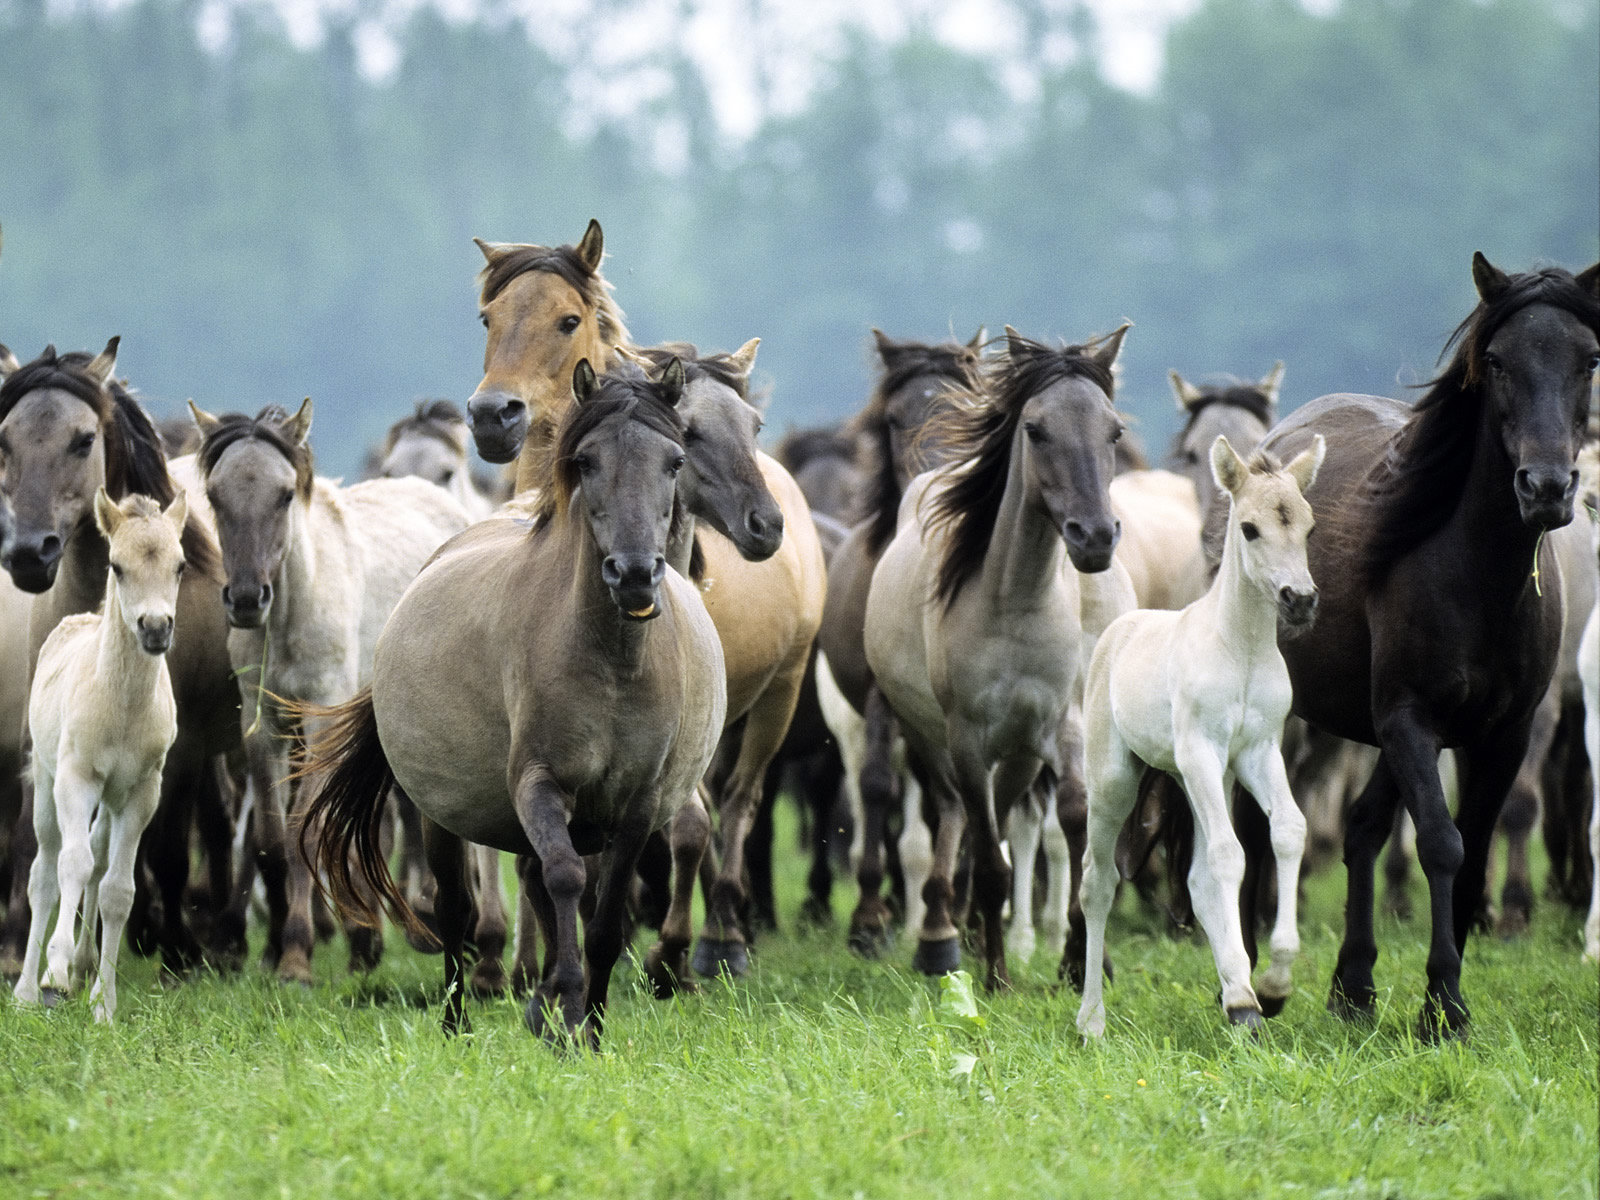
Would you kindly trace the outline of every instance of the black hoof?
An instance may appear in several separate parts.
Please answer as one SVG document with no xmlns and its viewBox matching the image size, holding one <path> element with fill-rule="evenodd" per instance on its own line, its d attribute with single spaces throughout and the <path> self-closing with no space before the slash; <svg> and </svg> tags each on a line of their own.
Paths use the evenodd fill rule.
<svg viewBox="0 0 1600 1200">
<path fill-rule="evenodd" d="M 653 996 L 657 999 L 667 999 L 677 994 L 693 993 L 698 989 L 688 974 L 685 950 L 681 947 L 669 955 L 662 942 L 657 942 L 647 952 L 644 962 L 644 970 Z"/>
<path fill-rule="evenodd" d="M 1265 1024 L 1263 1013 L 1254 1008 L 1244 1007 L 1226 1009 L 1229 1024 L 1246 1029 L 1253 1035 L 1258 1034 Z"/>
<path fill-rule="evenodd" d="M 692 968 L 698 974 L 707 978 L 714 978 L 725 974 L 733 978 L 743 977 L 749 971 L 749 958 L 746 944 L 739 941 L 715 939 L 703 936 L 697 942 L 692 959 Z"/>
<path fill-rule="evenodd" d="M 799 923 L 803 928 L 826 929 L 833 926 L 835 919 L 831 906 L 813 897 L 808 897 L 803 903 L 798 916 Z"/>
<path fill-rule="evenodd" d="M 914 969 L 927 976 L 941 976 L 959 969 L 961 961 L 961 943 L 958 936 L 935 940 L 919 939 L 912 963 Z"/>
<path fill-rule="evenodd" d="M 1260 1004 L 1262 1016 L 1269 1019 L 1274 1018 L 1281 1014 L 1289 996 L 1269 996 L 1258 993 L 1258 1000 Z"/>
<path fill-rule="evenodd" d="M 894 937 L 893 931 L 886 927 L 854 929 L 849 935 L 848 944 L 850 951 L 867 960 L 877 960 L 890 951 L 893 945 Z"/>
<path fill-rule="evenodd" d="M 1451 1042 L 1464 1043 L 1468 1040 L 1470 1021 L 1469 1014 L 1463 1005 L 1436 1001 L 1430 997 L 1425 1003 L 1417 1021 L 1416 1034 L 1419 1041 L 1431 1045 Z"/>
<path fill-rule="evenodd" d="M 1331 989 L 1327 1005 L 1328 1011 L 1344 1021 L 1355 1023 L 1367 1023 L 1376 1020 L 1376 1001 L 1375 992 L 1367 989 L 1358 994 L 1352 994 L 1336 981 Z"/>
<path fill-rule="evenodd" d="M 67 999 L 67 992 L 51 987 L 43 987 L 40 994 L 40 1004 L 46 1009 L 53 1009 Z"/>
</svg>

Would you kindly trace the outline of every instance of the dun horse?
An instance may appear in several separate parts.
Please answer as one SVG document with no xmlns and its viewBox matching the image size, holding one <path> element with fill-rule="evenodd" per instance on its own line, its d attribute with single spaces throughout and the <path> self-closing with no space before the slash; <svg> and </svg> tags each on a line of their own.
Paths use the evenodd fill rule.
<svg viewBox="0 0 1600 1200">
<path fill-rule="evenodd" d="M 390 779 L 404 789 L 424 815 L 429 862 L 438 882 L 438 920 L 445 945 L 448 1031 L 462 1027 L 463 942 L 468 911 L 463 838 L 515 853 L 547 947 L 545 970 L 526 1007 L 529 1026 L 549 1040 L 598 1043 L 612 968 L 621 951 L 628 889 L 643 843 L 688 801 L 711 758 L 725 719 L 726 693 L 721 647 L 695 586 L 666 564 L 669 547 L 684 518 L 675 490 L 686 456 L 675 406 L 684 388 L 684 370 L 674 359 L 657 381 L 615 374 L 597 382 L 586 361 L 574 371 L 574 404 L 562 419 L 532 521 L 492 520 L 474 525 L 441 549 L 399 603 L 378 646 L 371 688 L 343 706 L 308 770 L 327 779 L 308 811 L 306 831 L 320 831 L 318 858 L 339 893 L 362 908 L 351 864 L 391 910 L 404 917 L 403 901 L 389 878 L 377 831 Z M 580 955 L 577 907 L 586 882 L 585 854 L 600 854 L 600 887 Z"/>
</svg>

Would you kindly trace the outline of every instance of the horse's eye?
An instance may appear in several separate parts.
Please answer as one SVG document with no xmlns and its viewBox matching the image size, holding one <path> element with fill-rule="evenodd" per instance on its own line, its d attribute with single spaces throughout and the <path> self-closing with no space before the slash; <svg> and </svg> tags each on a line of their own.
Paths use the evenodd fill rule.
<svg viewBox="0 0 1600 1200">
<path fill-rule="evenodd" d="M 291 489 L 282 493 L 278 499 L 277 505 L 280 510 L 287 509 L 293 501 L 294 497 L 294 493 Z"/>
<path fill-rule="evenodd" d="M 573 457 L 573 465 L 576 471 L 581 475 L 587 475 L 592 471 L 593 467 L 592 460 L 586 455 L 580 454 Z"/>
<path fill-rule="evenodd" d="M 1258 527 L 1254 523 L 1248 522 L 1243 522 L 1240 527 L 1241 532 L 1247 541 L 1255 541 L 1260 535 Z"/>
<path fill-rule="evenodd" d="M 179 561 L 176 566 L 176 572 L 177 577 L 181 578 L 185 572 L 186 564 L 184 561 Z"/>
<path fill-rule="evenodd" d="M 1111 437 L 1112 444 L 1119 442 L 1122 438 L 1125 431 L 1122 426 L 1118 426 Z"/>
<path fill-rule="evenodd" d="M 679 454 L 670 462 L 670 473 L 676 476 L 685 464 L 687 458 L 683 455 Z"/>
<path fill-rule="evenodd" d="M 579 317 L 575 315 L 568 315 L 561 320 L 558 327 L 563 334 L 572 334 L 579 326 L 581 322 Z"/>
<path fill-rule="evenodd" d="M 1504 365 L 1501 359 L 1496 355 L 1492 353 L 1486 353 L 1484 357 L 1486 365 L 1490 371 L 1496 374 L 1500 374 L 1504 373 Z"/>
<path fill-rule="evenodd" d="M 1600 353 L 1595 354 L 1597 355 L 1592 356 L 1588 363 L 1588 373 L 1593 374 L 1600 371 Z M 0 452 L 4 452 L 4 446 L 0 443 Z"/>
<path fill-rule="evenodd" d="M 701 439 L 701 435 L 693 426 L 684 428 L 683 439 L 686 446 L 697 442 Z"/>
<path fill-rule="evenodd" d="M 1029 441 L 1036 443 L 1042 442 L 1046 440 L 1045 434 L 1041 427 L 1033 423 L 1029 422 L 1024 425 L 1024 431 Z"/>
<path fill-rule="evenodd" d="M 448 486 L 453 480 L 455 473 L 454 469 L 446 469 L 443 473 L 440 482 L 440 486 Z"/>
<path fill-rule="evenodd" d="M 486 330 L 489 326 L 489 320 L 486 313 L 480 313 L 480 322 Z"/>
<path fill-rule="evenodd" d="M 118 580 L 122 579 L 124 574 L 123 567 L 119 564 L 114 562 L 110 564 L 111 571 Z"/>
<path fill-rule="evenodd" d="M 95 434 L 91 432 L 85 432 L 78 435 L 71 443 L 69 447 L 70 453 L 81 458 L 87 458 L 95 442 Z"/>
</svg>

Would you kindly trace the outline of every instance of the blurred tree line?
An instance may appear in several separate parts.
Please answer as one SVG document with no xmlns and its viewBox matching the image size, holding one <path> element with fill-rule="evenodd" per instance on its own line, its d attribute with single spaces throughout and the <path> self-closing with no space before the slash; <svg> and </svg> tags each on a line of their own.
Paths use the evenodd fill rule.
<svg viewBox="0 0 1600 1200">
<path fill-rule="evenodd" d="M 1285 358 L 1288 406 L 1333 389 L 1387 392 L 1428 377 L 1445 336 L 1471 307 L 1470 252 L 1517 270 L 1542 260 L 1584 266 L 1600 253 L 1600 5 L 1590 0 L 1343 0 L 1330 15 L 1312 15 L 1290 0 L 1212 0 L 1170 29 L 1161 83 L 1147 98 L 1105 84 L 1090 56 L 1045 53 L 1061 16 L 1029 11 L 1031 86 L 1017 89 L 999 64 L 953 50 L 924 30 L 889 44 L 852 34 L 801 112 L 766 121 L 742 143 L 719 133 L 703 79 L 680 53 L 665 53 L 671 88 L 626 119 L 587 119 L 601 105 L 573 63 L 555 61 L 501 19 L 455 24 L 424 8 L 403 31 L 401 66 L 380 84 L 361 77 L 348 23 L 310 51 L 295 50 L 270 21 L 241 9 L 224 53 L 202 51 L 195 34 L 199 0 L 140 0 L 116 11 L 46 14 L 44 0 L 0 0 L 0 338 L 26 360 L 47 342 L 86 348 L 123 334 L 123 369 L 161 412 L 189 397 L 216 411 L 315 397 L 324 467 L 352 471 L 365 444 L 418 395 L 466 397 L 482 365 L 471 239 L 575 242 L 591 214 L 606 226 L 609 274 L 639 341 L 681 337 L 724 348 L 759 334 L 776 428 L 839 418 L 858 407 L 870 382 L 869 325 L 903 336 L 968 336 L 979 323 L 1077 339 L 1132 318 L 1120 400 L 1157 451 L 1176 423 L 1164 372 L 1258 374 Z M 1090 45 L 1091 17 L 1068 8 L 1064 30 Z"/>
</svg>

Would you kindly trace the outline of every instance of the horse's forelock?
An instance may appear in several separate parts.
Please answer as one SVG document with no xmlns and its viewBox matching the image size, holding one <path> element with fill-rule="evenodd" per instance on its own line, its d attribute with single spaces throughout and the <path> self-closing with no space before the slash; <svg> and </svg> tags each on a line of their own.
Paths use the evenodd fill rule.
<svg viewBox="0 0 1600 1200">
<path fill-rule="evenodd" d="M 251 440 L 263 442 L 278 452 L 294 467 L 296 474 L 296 489 L 302 498 L 309 498 L 314 481 L 314 458 L 309 444 L 298 444 L 290 441 L 282 432 L 280 426 L 289 416 L 281 406 L 268 405 L 253 418 L 239 413 L 226 414 L 217 418 L 217 423 L 204 437 L 196 454 L 197 465 L 202 479 L 207 481 L 227 450 L 238 443 Z"/>
<path fill-rule="evenodd" d="M 613 346 L 629 340 L 622 312 L 611 297 L 611 286 L 597 269 L 592 269 L 572 245 L 552 247 L 529 244 L 507 249 L 479 271 L 480 307 L 489 304 L 515 279 L 530 272 L 539 271 L 557 276 L 577 291 L 584 304 L 594 311 L 601 338 Z"/>
</svg>

